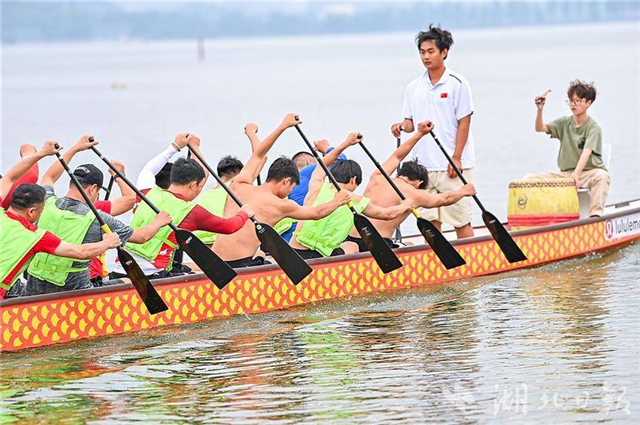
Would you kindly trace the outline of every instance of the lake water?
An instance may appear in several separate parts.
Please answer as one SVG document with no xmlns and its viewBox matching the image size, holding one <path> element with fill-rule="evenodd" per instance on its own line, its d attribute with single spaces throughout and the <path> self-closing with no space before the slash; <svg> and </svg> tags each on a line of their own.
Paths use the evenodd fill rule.
<svg viewBox="0 0 640 425">
<path fill-rule="evenodd" d="M 339 300 L 270 314 L 233 318 L 1 355 L 0 380 L 2 418 L 6 420 L 59 422 L 193 422 L 390 422 L 637 422 L 640 417 L 640 290 L 638 283 L 640 249 L 637 245 L 619 251 L 501 275 L 412 290 Z M 2 46 L 2 169 L 17 161 L 17 146 L 27 139 L 38 145 L 46 138 L 56 138 L 67 147 L 88 131 L 102 141 L 101 151 L 126 163 L 131 177 L 181 130 L 201 135 L 204 153 L 212 162 L 231 152 L 246 160 L 250 149 L 241 130 L 249 119 L 261 125 L 260 136 L 268 133 L 290 110 L 300 113 L 308 136 L 339 142 L 349 131 L 362 131 L 376 155 L 383 159 L 396 145 L 387 128 L 399 119 L 405 84 L 423 71 L 409 34 L 294 38 L 207 42 L 206 62 L 198 63 L 195 42 L 113 43 Z M 551 87 L 546 118 L 569 113 L 564 101 L 567 84 L 574 77 L 595 81 L 600 91 L 591 113 L 604 129 L 605 142 L 613 144 L 611 202 L 640 197 L 640 126 L 640 23 L 456 32 L 449 66 L 466 76 L 472 87 L 476 109 L 472 123 L 477 149 L 477 188 L 487 208 L 503 219 L 506 215 L 507 183 L 532 171 L 555 168 L 556 143 L 533 131 L 533 96 Z M 277 144 L 271 158 L 303 149 L 295 132 L 287 132 Z M 362 163 L 367 174 L 372 170 L 359 150 L 347 153 Z M 73 164 L 95 160 L 90 153 L 83 153 Z"/>
</svg>

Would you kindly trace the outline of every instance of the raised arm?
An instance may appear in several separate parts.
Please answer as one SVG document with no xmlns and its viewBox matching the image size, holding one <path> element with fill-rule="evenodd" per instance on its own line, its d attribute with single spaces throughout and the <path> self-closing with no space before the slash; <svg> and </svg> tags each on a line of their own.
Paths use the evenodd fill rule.
<svg viewBox="0 0 640 425">
<path fill-rule="evenodd" d="M 281 134 L 288 128 L 303 123 L 297 120 L 298 115 L 294 113 L 291 113 L 286 116 L 281 124 L 256 147 L 250 158 L 245 165 L 240 173 L 234 178 L 234 182 L 239 183 L 253 184 L 255 173 L 263 159 L 267 154 Z"/>
<path fill-rule="evenodd" d="M 385 172 L 389 175 L 393 173 L 399 166 L 402 161 L 408 156 L 411 151 L 420 140 L 434 129 L 434 125 L 429 121 L 425 121 L 418 125 L 418 131 L 411 138 L 400 145 L 392 154 L 388 159 L 381 164 Z M 379 171 L 375 170 L 372 176 L 376 176 L 381 175 Z"/>
<path fill-rule="evenodd" d="M 90 142 L 91 135 L 83 135 L 63 156 L 66 162 L 70 163 L 75 154 L 90 149 L 90 148 L 99 144 L 97 141 Z M 55 161 L 45 173 L 41 179 L 40 184 L 44 186 L 48 185 L 53 186 L 65 171 L 60 161 Z"/>
<path fill-rule="evenodd" d="M 257 135 L 258 130 L 258 126 L 253 123 L 248 123 L 245 127 L 244 131 L 248 138 L 251 144 L 251 150 L 252 154 L 256 151 L 257 147 L 261 144 L 261 142 Z M 254 180 L 259 176 L 267 161 L 268 157 L 265 155 L 262 159 L 258 164 L 257 168 L 254 170 L 253 175 Z"/>
<path fill-rule="evenodd" d="M 0 198 L 6 198 L 15 182 L 19 180 L 31 167 L 41 159 L 47 156 L 53 155 L 61 150 L 56 141 L 46 141 L 41 149 L 34 154 L 24 158 L 11 168 L 7 172 L 0 180 Z"/>
<path fill-rule="evenodd" d="M 143 168 L 140 172 L 137 179 L 136 184 L 138 188 L 145 189 L 151 188 L 156 186 L 156 176 L 163 168 L 175 155 L 179 153 L 181 149 L 185 147 L 187 139 L 186 137 L 187 133 L 180 133 L 176 138 L 174 142 L 163 151 L 150 160 Z"/>
<path fill-rule="evenodd" d="M 309 181 L 309 186 L 307 194 L 305 197 L 304 206 L 312 205 L 316 198 L 324 182 L 325 173 L 322 167 L 316 166 Z M 347 148 L 358 143 L 363 139 L 358 139 L 360 132 L 351 132 L 341 144 L 326 155 L 322 160 L 327 167 L 330 167 Z M 317 146 L 324 141 L 317 141 L 313 143 Z"/>
<path fill-rule="evenodd" d="M 548 128 L 544 122 L 543 115 L 543 109 L 546 102 L 546 98 L 550 91 L 551 90 L 547 90 L 546 92 L 541 95 L 536 96 L 534 100 L 537 110 L 535 124 L 535 132 L 541 132 L 548 133 Z"/>
</svg>

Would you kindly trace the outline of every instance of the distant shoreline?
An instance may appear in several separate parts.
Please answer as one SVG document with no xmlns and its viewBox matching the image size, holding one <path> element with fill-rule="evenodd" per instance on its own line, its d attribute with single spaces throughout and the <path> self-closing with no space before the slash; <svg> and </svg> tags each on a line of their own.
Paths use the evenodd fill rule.
<svg viewBox="0 0 640 425">
<path fill-rule="evenodd" d="M 202 38 L 208 46 L 214 46 L 218 44 L 227 46 L 235 44 L 242 45 L 250 42 L 265 45 L 288 43 L 306 42 L 312 39 L 321 42 L 328 42 L 347 39 L 354 40 L 361 38 L 369 40 L 376 38 L 384 39 L 414 37 L 414 31 L 377 31 L 373 32 L 356 32 L 332 33 L 273 35 L 230 36 L 208 37 Z M 605 27 L 616 28 L 632 26 L 638 26 L 640 31 L 640 19 L 615 20 L 578 23 L 563 23 L 540 25 L 527 24 L 523 25 L 487 27 L 487 26 L 452 28 L 457 37 L 463 37 L 468 34 L 484 34 L 489 35 L 496 32 L 506 32 L 517 33 L 523 31 L 529 31 L 534 28 L 541 31 L 569 31 L 586 27 L 595 28 L 601 28 Z M 166 45 L 187 45 L 195 44 L 199 38 L 163 38 L 159 39 L 141 38 L 96 38 L 85 40 L 42 40 L 11 42 L 1 42 L 2 47 L 7 49 L 27 47 L 52 46 L 52 45 L 65 46 L 100 45 Z M 640 46 L 640 37 L 636 41 Z"/>
</svg>

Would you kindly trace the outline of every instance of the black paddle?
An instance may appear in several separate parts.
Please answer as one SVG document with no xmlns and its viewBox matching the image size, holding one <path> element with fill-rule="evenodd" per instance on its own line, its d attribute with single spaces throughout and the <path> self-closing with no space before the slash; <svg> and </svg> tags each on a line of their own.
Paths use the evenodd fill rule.
<svg viewBox="0 0 640 425">
<path fill-rule="evenodd" d="M 348 206 L 354 215 L 354 224 L 363 241 L 383 272 L 388 273 L 402 267 L 402 263 L 397 257 L 386 242 L 372 224 L 366 217 L 355 210 L 349 201 Z M 328 168 L 320 158 L 316 150 L 306 137 L 298 125 L 295 127 L 318 163 L 323 169 L 329 179 L 336 189 L 340 192 L 341 188 L 337 181 Z"/>
<path fill-rule="evenodd" d="M 300 256 L 270 225 L 258 221 L 252 217 L 251 219 L 255 226 L 256 234 L 261 243 L 272 256 L 282 269 L 292 281 L 296 285 L 312 272 L 312 269 Z M 221 179 L 204 159 L 200 153 L 193 149 L 191 145 L 187 145 L 194 156 L 207 168 L 210 173 L 224 189 L 238 206 L 242 207 L 242 203 L 237 197 Z"/>
<path fill-rule="evenodd" d="M 451 269 L 464 265 L 466 262 L 449 242 L 435 226 L 429 221 L 421 217 L 420 213 L 414 208 L 412 208 L 412 214 L 416 217 L 418 228 L 430 246 L 446 268 Z M 380 172 L 402 200 L 407 199 L 404 195 L 367 148 L 362 141 L 359 144 Z"/>
<path fill-rule="evenodd" d="M 237 274 L 233 269 L 210 249 L 191 232 L 187 230 L 178 228 L 174 223 L 170 223 L 169 225 L 175 233 L 177 242 L 182 249 L 189 255 L 205 274 L 219 289 L 223 289 Z M 128 186 L 132 188 L 141 199 L 157 214 L 161 211 L 106 158 L 94 147 L 90 148 L 117 174 Z"/>
<path fill-rule="evenodd" d="M 104 200 L 106 201 L 109 200 L 111 193 L 115 181 L 115 177 L 113 174 L 110 178 L 108 185 L 106 189 L 106 192 Z"/>
<path fill-rule="evenodd" d="M 476 195 L 472 195 L 482 212 L 482 218 L 487 228 L 509 262 L 511 263 L 528 260 L 527 258 L 500 221 L 491 213 L 486 210 Z M 431 135 L 436 143 L 443 153 L 452 167 L 464 184 L 468 184 L 463 175 L 439 141 L 432 130 Z"/>
<path fill-rule="evenodd" d="M 169 309 L 132 256 L 120 246 L 117 249 L 119 260 L 137 292 L 150 313 L 151 316 Z M 56 152 L 56 156 L 70 177 L 73 183 L 79 191 L 87 204 L 95 216 L 104 232 L 108 234 L 112 233 L 111 229 L 106 224 L 81 185 L 71 171 L 68 165 L 62 156 Z"/>
<path fill-rule="evenodd" d="M 398 226 L 397 230 L 396 228 L 395 237 L 396 241 L 402 242 L 402 236 L 400 226 Z M 397 148 L 399 148 L 401 144 L 401 139 L 399 136 L 397 139 Z"/>
</svg>

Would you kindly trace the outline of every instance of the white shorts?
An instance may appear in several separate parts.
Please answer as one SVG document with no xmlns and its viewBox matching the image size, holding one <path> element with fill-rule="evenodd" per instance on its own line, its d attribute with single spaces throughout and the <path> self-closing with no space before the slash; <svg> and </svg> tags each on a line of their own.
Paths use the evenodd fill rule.
<svg viewBox="0 0 640 425">
<path fill-rule="evenodd" d="M 461 228 L 471 223 L 473 216 L 473 207 L 471 197 L 465 197 L 453 205 L 431 209 L 419 208 L 420 214 L 426 219 L 430 221 L 438 221 L 442 223 L 450 225 L 456 228 Z M 434 171 L 428 173 L 429 182 L 426 190 L 430 193 L 435 194 L 458 190 L 464 185 L 458 177 L 450 178 L 447 171 Z M 474 169 L 471 168 L 462 170 L 464 176 L 468 183 L 473 183 L 474 179 Z"/>
</svg>

